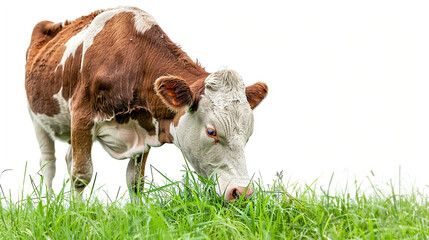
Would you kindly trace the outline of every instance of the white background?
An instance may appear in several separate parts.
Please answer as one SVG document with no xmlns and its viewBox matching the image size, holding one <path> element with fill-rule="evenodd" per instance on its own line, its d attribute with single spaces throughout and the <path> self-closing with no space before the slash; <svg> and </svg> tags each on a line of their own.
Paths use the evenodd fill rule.
<svg viewBox="0 0 429 240">
<path fill-rule="evenodd" d="M 262 176 L 265 183 L 270 183 L 277 171 L 284 170 L 285 183 L 310 184 L 318 178 L 318 185 L 327 185 L 331 174 L 335 173 L 333 184 L 341 190 L 355 181 L 367 185 L 367 176 L 381 186 L 390 181 L 397 187 L 400 168 L 404 192 L 414 186 L 424 192 L 427 187 L 429 158 L 429 7 L 425 1 L 175 1 L 57 1 L 18 1 L 3 2 L 0 17 L 0 82 L 0 171 L 10 169 L 0 176 L 0 183 L 4 191 L 16 196 L 22 187 L 25 163 L 28 162 L 27 175 L 35 176 L 39 167 L 39 150 L 28 113 L 24 85 L 25 54 L 34 25 L 41 20 L 61 21 L 74 19 L 98 9 L 127 5 L 136 6 L 152 14 L 171 39 L 180 45 L 194 60 L 198 58 L 210 73 L 226 66 L 239 72 L 248 86 L 257 81 L 265 81 L 269 87 L 268 97 L 255 111 L 255 131 L 247 146 L 246 151 L 249 172 L 257 177 Z M 127 161 L 112 160 L 96 142 L 93 152 L 94 169 L 97 174 L 97 186 L 113 194 L 120 188 L 125 189 L 125 172 Z M 151 164 L 173 179 L 180 180 L 184 162 L 180 152 L 173 144 L 151 149 L 147 170 Z M 57 173 L 53 187 L 57 192 L 68 177 L 64 157 L 68 145 L 57 141 Z M 27 183 L 24 189 L 31 189 Z"/>
</svg>

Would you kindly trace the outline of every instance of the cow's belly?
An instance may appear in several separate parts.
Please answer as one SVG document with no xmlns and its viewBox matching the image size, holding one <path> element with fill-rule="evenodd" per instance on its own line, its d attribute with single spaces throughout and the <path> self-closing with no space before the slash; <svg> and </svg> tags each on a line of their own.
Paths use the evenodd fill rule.
<svg viewBox="0 0 429 240">
<path fill-rule="evenodd" d="M 58 114 L 51 117 L 43 114 L 32 114 L 35 121 L 42 126 L 42 127 L 52 138 L 53 139 L 58 139 L 62 141 L 69 142 L 70 142 L 71 137 L 70 132 L 71 134 L 70 121 L 70 115 L 68 114 Z"/>
<path fill-rule="evenodd" d="M 57 93 L 52 96 L 52 102 L 58 104 L 59 110 L 56 114 L 51 115 L 47 115 L 43 113 L 36 113 L 32 111 L 31 107 L 29 107 L 29 111 L 33 121 L 38 124 L 54 139 L 58 139 L 66 142 L 70 142 L 71 136 L 70 138 L 71 128 L 71 117 L 69 107 L 69 102 L 65 100 L 62 96 L 62 89 Z"/>
<path fill-rule="evenodd" d="M 113 120 L 110 121 L 102 122 L 96 124 L 94 132 L 95 136 L 102 146 L 113 158 L 120 159 L 129 158 L 137 154 L 148 151 L 150 146 L 157 146 L 161 145 L 158 139 L 158 128 L 156 128 L 156 135 L 149 135 L 147 131 L 139 125 L 137 121 L 131 119 L 128 123 L 120 124 Z M 154 126 L 158 125 L 155 121 Z"/>
<path fill-rule="evenodd" d="M 48 116 L 44 114 L 35 113 L 30 110 L 30 114 L 34 122 L 39 125 L 50 135 L 52 139 L 58 139 L 65 142 L 70 142 L 71 136 L 71 123 L 70 119 L 71 119 L 69 112 L 62 112 L 52 116 Z"/>
</svg>

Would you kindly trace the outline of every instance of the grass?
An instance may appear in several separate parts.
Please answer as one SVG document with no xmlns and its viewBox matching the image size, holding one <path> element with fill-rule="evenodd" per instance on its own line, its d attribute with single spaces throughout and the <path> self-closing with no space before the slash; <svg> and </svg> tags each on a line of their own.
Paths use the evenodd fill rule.
<svg viewBox="0 0 429 240">
<path fill-rule="evenodd" d="M 64 183 L 64 188 L 54 197 L 42 198 L 43 183 L 36 186 L 32 180 L 34 192 L 14 202 L 2 192 L 0 210 L 0 239 L 427 239 L 429 235 L 429 205 L 426 196 L 416 191 L 402 195 L 396 194 L 393 187 L 388 194 L 375 187 L 370 195 L 358 189 L 353 193 L 330 193 L 329 189 L 317 191 L 315 185 L 300 187 L 296 185 L 284 186 L 281 173 L 271 185 L 264 185 L 260 182 L 254 183 L 255 195 L 249 200 L 240 199 L 230 203 L 225 202 L 215 195 L 215 183 L 198 176 L 190 171 L 184 171 L 184 181 L 175 182 L 166 178 L 165 186 L 156 186 L 153 182 L 146 184 L 145 192 L 141 196 L 140 203 L 131 203 L 122 196 L 102 201 L 96 195 L 92 184 L 90 196 L 81 201 L 77 201 L 65 190 L 69 184 Z"/>
</svg>

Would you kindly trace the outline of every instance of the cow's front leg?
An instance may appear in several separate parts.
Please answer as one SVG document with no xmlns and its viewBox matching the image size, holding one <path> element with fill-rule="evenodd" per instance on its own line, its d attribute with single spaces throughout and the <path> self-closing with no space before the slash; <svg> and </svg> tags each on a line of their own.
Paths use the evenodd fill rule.
<svg viewBox="0 0 429 240">
<path fill-rule="evenodd" d="M 131 200 L 133 201 L 137 200 L 137 199 L 139 195 L 143 190 L 144 182 L 144 176 L 145 166 L 149 151 L 149 149 L 141 155 L 138 155 L 131 158 L 128 164 L 126 175 L 126 178 Z"/>
<path fill-rule="evenodd" d="M 91 156 L 91 151 L 93 142 L 93 138 L 91 130 L 94 125 L 94 123 L 87 120 L 87 115 L 77 114 L 72 117 L 71 142 L 72 154 L 73 162 L 71 176 L 76 196 L 80 194 L 89 183 L 92 177 L 93 171 L 92 161 Z"/>
</svg>

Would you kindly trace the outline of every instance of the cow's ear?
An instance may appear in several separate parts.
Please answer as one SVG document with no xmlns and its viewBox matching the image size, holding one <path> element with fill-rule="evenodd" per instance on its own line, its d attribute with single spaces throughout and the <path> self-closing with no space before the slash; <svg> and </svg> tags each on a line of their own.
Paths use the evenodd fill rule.
<svg viewBox="0 0 429 240">
<path fill-rule="evenodd" d="M 256 108 L 259 104 L 266 96 L 268 92 L 268 88 L 266 84 L 261 82 L 258 82 L 250 86 L 246 87 L 246 96 L 249 103 L 252 109 Z"/>
<path fill-rule="evenodd" d="M 191 106 L 193 102 L 193 94 L 188 85 L 182 78 L 174 76 L 165 76 L 158 78 L 155 82 L 155 91 L 165 104 L 172 110 L 177 112 L 181 110 L 187 106 Z"/>
</svg>

